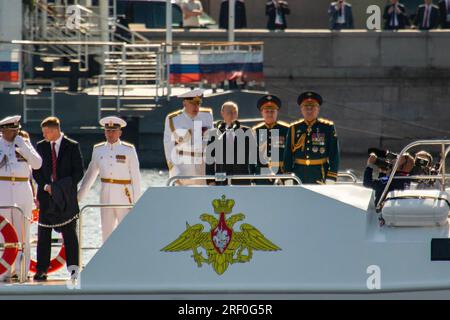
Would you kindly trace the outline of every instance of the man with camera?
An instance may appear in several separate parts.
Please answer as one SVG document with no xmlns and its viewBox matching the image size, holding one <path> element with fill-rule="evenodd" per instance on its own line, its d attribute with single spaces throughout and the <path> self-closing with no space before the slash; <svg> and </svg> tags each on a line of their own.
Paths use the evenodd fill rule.
<svg viewBox="0 0 450 320">
<path fill-rule="evenodd" d="M 363 185 L 368 188 L 375 190 L 375 204 L 377 204 L 385 188 L 390 176 L 392 168 L 396 161 L 400 161 L 397 170 L 394 174 L 395 176 L 402 177 L 409 176 L 414 166 L 414 158 L 410 155 L 406 153 L 399 157 L 395 154 L 387 151 L 383 152 L 384 156 L 377 152 L 371 152 L 367 161 L 367 166 L 364 173 Z M 410 179 L 396 179 L 394 178 L 391 183 L 388 190 L 390 191 L 395 190 L 403 190 L 409 187 L 410 183 Z M 373 179 L 373 172 L 376 167 L 380 169 L 380 174 L 377 179 Z"/>
<path fill-rule="evenodd" d="M 354 23 L 352 9 L 352 5 L 343 0 L 339 0 L 330 4 L 328 12 L 330 20 L 330 29 L 333 30 L 354 29 Z"/>
<path fill-rule="evenodd" d="M 433 167 L 433 158 L 431 154 L 426 151 L 422 150 L 415 154 L 414 163 L 414 167 L 410 175 L 437 175 L 438 170 Z M 439 180 L 429 179 L 421 179 L 417 181 L 417 189 L 434 189 L 439 188 Z"/>
</svg>

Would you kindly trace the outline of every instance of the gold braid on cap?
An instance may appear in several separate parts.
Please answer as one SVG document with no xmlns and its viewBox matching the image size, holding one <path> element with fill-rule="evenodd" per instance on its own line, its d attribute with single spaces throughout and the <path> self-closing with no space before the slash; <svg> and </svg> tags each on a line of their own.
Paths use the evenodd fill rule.
<svg viewBox="0 0 450 320">
<path fill-rule="evenodd" d="M 269 101 L 262 104 L 262 105 L 260 109 L 262 110 L 263 109 L 279 109 L 279 106 L 275 103 L 273 101 Z"/>
<path fill-rule="evenodd" d="M 307 107 L 311 107 L 320 106 L 319 102 L 315 99 L 309 98 L 304 100 L 303 100 L 301 104 L 301 106 Z"/>
</svg>

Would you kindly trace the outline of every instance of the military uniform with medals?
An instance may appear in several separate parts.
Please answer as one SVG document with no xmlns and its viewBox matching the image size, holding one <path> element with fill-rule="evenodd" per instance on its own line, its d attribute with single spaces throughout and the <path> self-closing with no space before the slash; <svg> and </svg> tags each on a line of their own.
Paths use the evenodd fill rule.
<svg viewBox="0 0 450 320">
<path fill-rule="evenodd" d="M 285 139 L 289 128 L 289 124 L 282 121 L 277 121 L 270 125 L 264 122 L 262 122 L 252 128 L 256 134 L 258 149 L 258 163 L 256 169 L 256 174 L 260 175 L 275 174 L 283 174 L 283 161 L 285 145 Z M 281 107 L 281 100 L 277 97 L 272 95 L 268 95 L 261 98 L 258 102 L 258 110 L 269 109 L 274 109 L 279 110 Z M 274 184 L 276 180 L 270 179 L 266 180 L 255 180 L 256 184 Z"/>
<path fill-rule="evenodd" d="M 112 144 L 108 142 L 103 142 L 95 145 L 93 149 L 92 158 L 81 184 L 78 194 L 78 199 L 82 200 L 93 185 L 98 175 L 100 175 L 101 181 L 100 203 L 105 204 L 110 204 L 131 205 L 137 202 L 141 194 L 141 177 L 139 169 L 140 167 L 138 157 L 134 145 L 120 140 Z M 125 217 L 129 212 L 130 208 L 101 208 L 102 238 L 104 243 L 116 227 Z M 100 120 L 100 124 L 107 130 L 120 129 L 126 126 L 126 121 L 117 117 L 107 117 Z"/>
<path fill-rule="evenodd" d="M 192 119 L 184 109 L 173 112 L 166 117 L 164 133 L 164 149 L 170 177 L 179 176 L 201 176 L 205 175 L 205 164 L 203 159 L 203 155 L 206 144 L 207 131 L 213 127 L 213 121 L 212 110 L 209 108 L 199 108 L 198 114 Z M 203 93 L 203 90 L 198 89 L 184 94 L 178 97 L 200 104 Z M 179 180 L 178 184 L 188 185 L 205 184 L 205 180 Z M 199 131 L 198 137 L 196 131 Z"/>
<path fill-rule="evenodd" d="M 30 178 L 32 173 L 32 169 L 40 169 L 43 160 L 28 140 L 17 135 L 13 141 L 8 141 L 3 137 L 0 136 L 0 206 L 9 206 L 14 205 L 18 206 L 22 209 L 23 213 L 29 219 L 24 219 L 23 214 L 15 210 L 7 209 L 1 209 L 0 214 L 10 222 L 16 230 L 19 240 L 22 241 L 22 233 L 26 244 L 25 261 L 25 267 L 28 271 L 30 262 L 30 252 L 29 239 L 30 235 L 29 230 L 30 224 L 29 220 L 31 217 L 33 206 L 33 193 Z M 21 116 L 11 116 L 0 121 L 0 130 L 19 130 Z M 20 263 L 23 253 L 19 251 L 14 267 L 15 270 L 10 270 L 9 274 L 5 274 L 1 277 L 5 278 L 14 273 L 18 276 L 20 272 Z M 22 229 L 25 222 L 25 230 Z"/>
<path fill-rule="evenodd" d="M 287 172 L 294 172 L 301 180 L 305 184 L 321 184 L 327 182 L 336 182 L 339 165 L 339 151 L 337 135 L 334 123 L 326 119 L 318 118 L 309 123 L 303 119 L 291 124 L 287 135 L 284 156 L 284 170 Z M 307 94 L 299 97 L 299 105 L 303 99 L 313 99 L 318 101 L 319 105 L 322 103 L 322 98 L 313 92 L 309 98 Z"/>
</svg>

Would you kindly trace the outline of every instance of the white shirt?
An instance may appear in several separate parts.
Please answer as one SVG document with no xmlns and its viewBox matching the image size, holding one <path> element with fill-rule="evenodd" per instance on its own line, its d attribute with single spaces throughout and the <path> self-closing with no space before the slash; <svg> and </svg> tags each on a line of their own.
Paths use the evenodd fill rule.
<svg viewBox="0 0 450 320">
<path fill-rule="evenodd" d="M 55 150 L 57 157 L 58 157 L 61 144 L 62 140 L 64 136 L 64 133 L 61 132 L 61 134 L 59 138 L 55 141 L 51 141 L 50 144 L 51 144 L 51 148 L 53 148 L 53 143 L 55 143 Z"/>
<path fill-rule="evenodd" d="M 338 10 L 338 14 L 337 23 L 340 24 L 345 24 L 346 20 L 345 18 L 345 14 L 346 6 L 344 2 L 342 4 L 342 14 L 340 14 L 340 11 L 338 5 L 336 5 L 336 10 Z"/>
<path fill-rule="evenodd" d="M 431 5 L 425 5 L 424 8 L 424 15 L 422 25 L 424 27 L 429 27 L 430 23 Z"/>
<path fill-rule="evenodd" d="M 191 12 L 195 10 L 203 11 L 203 8 L 201 3 L 199 0 L 195 0 L 192 2 L 189 1 L 183 4 L 183 10 L 186 11 Z M 186 27 L 196 27 L 200 26 L 199 20 L 199 16 L 192 16 L 185 18 L 183 13 L 183 26 Z"/>
</svg>

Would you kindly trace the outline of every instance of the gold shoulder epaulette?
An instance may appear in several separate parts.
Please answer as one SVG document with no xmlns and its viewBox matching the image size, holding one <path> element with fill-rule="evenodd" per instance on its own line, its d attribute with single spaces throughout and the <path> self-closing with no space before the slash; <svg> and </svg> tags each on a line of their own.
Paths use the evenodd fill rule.
<svg viewBox="0 0 450 320">
<path fill-rule="evenodd" d="M 265 124 L 265 122 L 260 122 L 262 123 L 259 123 L 254 126 L 253 125 L 253 130 L 255 130 L 259 128 L 264 126 Z"/>
<path fill-rule="evenodd" d="M 281 125 L 286 127 L 290 127 L 290 124 L 286 122 L 282 121 L 277 121 L 277 123 Z"/>
<path fill-rule="evenodd" d="M 134 145 L 130 143 L 125 141 L 121 141 L 122 143 L 122 145 L 127 146 L 133 148 L 134 148 Z"/>
<path fill-rule="evenodd" d="M 199 109 L 200 112 L 205 112 L 210 113 L 212 114 L 213 112 L 211 108 L 202 107 L 200 108 Z"/>
<path fill-rule="evenodd" d="M 102 142 L 95 144 L 94 147 L 95 148 L 102 146 L 103 146 L 107 143 L 105 142 Z"/>
<path fill-rule="evenodd" d="M 182 110 L 178 110 L 173 112 L 169 114 L 168 113 L 168 118 L 171 119 L 176 116 L 182 113 Z"/>
<path fill-rule="evenodd" d="M 304 122 L 304 119 L 300 119 L 300 120 L 290 123 L 289 127 L 290 126 L 291 126 L 299 124 Z"/>
<path fill-rule="evenodd" d="M 333 125 L 335 124 L 331 121 L 327 119 L 321 118 L 317 119 L 320 121 L 318 122 L 328 125 Z"/>
</svg>

